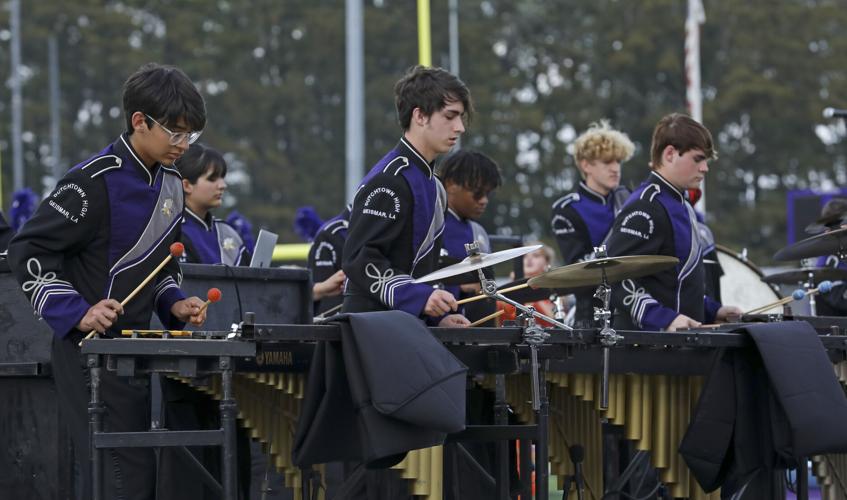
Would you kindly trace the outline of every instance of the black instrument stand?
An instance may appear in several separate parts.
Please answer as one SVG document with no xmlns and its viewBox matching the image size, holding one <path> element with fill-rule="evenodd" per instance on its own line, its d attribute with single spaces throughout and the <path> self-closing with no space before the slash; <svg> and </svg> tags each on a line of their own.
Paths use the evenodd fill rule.
<svg viewBox="0 0 847 500">
<path fill-rule="evenodd" d="M 483 293 L 490 298 L 504 302 L 513 306 L 519 313 L 516 318 L 518 325 L 521 329 L 523 342 L 530 348 L 530 374 L 532 393 L 532 406 L 536 419 L 536 426 L 535 477 L 537 498 L 547 499 L 549 487 L 548 483 L 549 477 L 548 465 L 549 459 L 548 441 L 549 423 L 549 406 L 544 381 L 544 370 L 539 362 L 538 350 L 550 337 L 550 333 L 536 324 L 536 318 L 542 319 L 572 334 L 573 329 L 562 322 L 538 312 L 535 308 L 521 304 L 499 293 L 496 282 L 486 277 L 480 268 L 478 272 Z M 479 255 L 479 245 L 475 243 L 465 244 L 466 253 L 470 256 Z"/>
<path fill-rule="evenodd" d="M 107 448 L 130 447 L 151 448 L 197 446 L 222 446 L 222 499 L 237 500 L 236 451 L 236 428 L 237 406 L 232 393 L 233 357 L 255 357 L 256 347 L 254 343 L 209 338 L 205 339 L 177 339 L 165 337 L 161 338 L 91 339 L 83 342 L 82 353 L 87 355 L 87 365 L 91 378 L 90 401 L 88 409 L 92 460 L 93 499 L 103 500 L 102 450 Z M 188 377 L 213 374 L 221 374 L 222 392 L 220 404 L 221 428 L 216 430 L 167 431 L 153 427 L 150 431 L 136 432 L 103 432 L 102 426 L 105 407 L 100 396 L 100 381 L 104 367 L 120 376 L 132 377 L 157 373 Z"/>
</svg>

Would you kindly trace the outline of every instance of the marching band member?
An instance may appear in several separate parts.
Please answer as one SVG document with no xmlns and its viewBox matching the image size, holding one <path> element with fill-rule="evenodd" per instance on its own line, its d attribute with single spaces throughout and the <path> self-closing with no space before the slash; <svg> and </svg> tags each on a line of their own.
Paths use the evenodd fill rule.
<svg viewBox="0 0 847 500">
<path fill-rule="evenodd" d="M 343 259 L 343 269 L 348 279 L 346 286 L 343 310 L 349 312 L 396 309 L 427 318 L 441 326 L 463 326 L 470 323 L 460 314 L 447 314 L 457 310 L 456 298 L 447 291 L 434 289 L 430 284 L 414 284 L 413 279 L 436 270 L 440 251 L 447 203 L 444 187 L 433 172 L 433 162 L 438 155 L 448 152 L 465 130 L 464 118 L 471 113 L 470 92 L 461 80 L 443 69 L 417 66 L 410 69 L 395 85 L 395 105 L 400 124 L 404 132 L 398 144 L 374 166 L 362 181 L 354 199 Z"/>
<path fill-rule="evenodd" d="M 87 386 L 86 361 L 77 344 L 92 329 L 113 337 L 125 329 L 147 329 L 154 309 L 167 329 L 181 329 L 187 321 L 199 326 L 204 322 L 203 301 L 197 297 L 186 298 L 179 288 L 180 276 L 178 262 L 172 261 L 124 307 L 120 304 L 169 254 L 169 245 L 179 240 L 184 198 L 180 178 L 173 165 L 199 136 L 206 122 L 205 103 L 189 78 L 178 68 L 150 64 L 143 66 L 125 82 L 122 96 L 127 131 L 101 152 L 72 168 L 9 244 L 9 264 L 35 310 L 53 330 L 52 365 L 62 415 L 69 428 L 83 486 L 82 498 L 91 498 L 88 412 L 89 391 Z M 153 500 L 157 477 L 153 448 L 117 448 L 106 450 L 103 473 L 105 498 Z M 105 370 L 101 376 L 101 394 L 105 403 L 104 428 L 110 432 L 135 432 L 149 429 L 149 389 Z"/>
<path fill-rule="evenodd" d="M 491 253 L 491 246 L 488 234 L 483 226 L 477 222 L 486 209 L 491 192 L 503 184 L 498 165 L 492 159 L 480 152 L 462 149 L 451 154 L 439 165 L 437 173 L 446 190 L 448 207 L 444 231 L 442 254 L 461 260 L 467 256 L 464 244 L 474 242 L 478 242 L 482 253 Z M 463 285 L 449 285 L 444 288 L 458 298 L 463 298 L 478 293 L 481 285 L 477 282 Z M 469 304 L 463 309 L 470 320 L 475 320 L 494 310 L 487 301 Z"/>
<path fill-rule="evenodd" d="M 340 214 L 323 223 L 314 236 L 308 255 L 307 266 L 312 272 L 314 284 L 313 289 L 314 310 L 316 314 L 329 310 L 341 304 L 343 300 L 342 295 L 345 275 L 342 269 L 342 263 L 344 244 L 346 240 L 350 216 L 350 206 L 347 206 Z"/>
<path fill-rule="evenodd" d="M 621 178 L 621 164 L 632 157 L 635 146 L 624 133 L 611 128 L 607 121 L 590 125 L 588 130 L 577 138 L 574 145 L 574 158 L 582 179 L 577 190 L 557 200 L 552 206 L 551 225 L 565 266 L 594 258 L 593 249 L 601 244 L 607 236 L 615 217 L 630 194 L 629 190 L 619 185 Z M 573 322 L 580 327 L 588 327 L 593 323 L 594 289 L 576 292 L 576 311 Z"/>
<path fill-rule="evenodd" d="M 225 177 L 227 173 L 227 165 L 225 159 L 218 151 L 203 144 L 198 143 L 188 150 L 175 165 L 182 176 L 182 183 L 185 196 L 185 214 L 183 219 L 181 240 L 186 247 L 180 262 L 211 264 L 223 264 L 231 266 L 248 265 L 250 260 L 250 254 L 237 230 L 226 222 L 213 216 L 212 210 L 221 206 L 224 193 L 227 188 Z"/>
<path fill-rule="evenodd" d="M 724 306 L 705 295 L 703 260 L 704 243 L 698 230 L 697 219 L 692 206 L 684 199 L 683 190 L 698 187 L 708 171 L 708 161 L 716 156 L 710 131 L 684 114 L 671 114 L 662 118 L 654 129 L 651 148 L 651 172 L 648 178 L 630 197 L 616 218 L 606 244 L 609 257 L 628 255 L 666 255 L 680 258 L 676 267 L 639 279 L 627 279 L 613 288 L 613 303 L 617 310 L 615 328 L 675 331 L 680 328 L 697 327 L 703 322 L 725 322 L 729 316 L 741 316 L 741 310 L 733 306 Z"/>
<path fill-rule="evenodd" d="M 816 301 L 816 311 L 819 316 L 847 316 L 847 284 L 842 280 L 834 281 L 830 293 L 820 294 Z M 813 228 L 821 232 L 828 232 L 845 227 L 847 216 L 847 198 L 834 198 L 826 202 L 822 209 L 820 218 L 815 221 Z M 831 267 L 839 269 L 847 269 L 847 264 L 837 255 L 820 256 L 816 262 L 816 267 Z"/>
</svg>

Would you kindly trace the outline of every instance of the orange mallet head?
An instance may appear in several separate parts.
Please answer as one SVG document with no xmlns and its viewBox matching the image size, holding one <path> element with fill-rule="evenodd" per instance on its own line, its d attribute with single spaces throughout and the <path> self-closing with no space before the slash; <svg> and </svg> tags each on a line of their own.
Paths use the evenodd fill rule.
<svg viewBox="0 0 847 500">
<path fill-rule="evenodd" d="M 201 308 L 199 312 L 204 311 L 211 303 L 216 302 L 220 300 L 222 295 L 221 291 L 217 288 L 210 288 L 207 293 L 207 299 Z"/>
<path fill-rule="evenodd" d="M 171 244 L 169 248 L 170 254 L 173 257 L 179 257 L 183 254 L 185 249 L 183 244 L 179 242 L 174 242 L 176 243 Z"/>
</svg>

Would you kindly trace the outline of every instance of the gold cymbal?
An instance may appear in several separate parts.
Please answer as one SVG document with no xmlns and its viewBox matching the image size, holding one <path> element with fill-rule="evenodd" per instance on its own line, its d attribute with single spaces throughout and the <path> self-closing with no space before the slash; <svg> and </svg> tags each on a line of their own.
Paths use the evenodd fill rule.
<svg viewBox="0 0 847 500">
<path fill-rule="evenodd" d="M 414 283 L 423 283 L 442 280 L 449 277 L 480 269 L 504 262 L 525 255 L 541 248 L 543 245 L 532 245 L 521 247 L 513 248 L 491 253 L 481 253 L 477 255 L 468 256 L 464 260 L 433 272 L 415 280 Z"/>
<path fill-rule="evenodd" d="M 679 263 L 679 258 L 660 255 L 635 255 L 601 258 L 580 262 L 556 268 L 536 277 L 531 278 L 528 282 L 531 287 L 538 288 L 572 288 L 588 286 L 596 286 L 602 283 L 604 272 L 606 283 L 615 283 L 623 280 L 647 276 L 674 266 Z"/>
</svg>

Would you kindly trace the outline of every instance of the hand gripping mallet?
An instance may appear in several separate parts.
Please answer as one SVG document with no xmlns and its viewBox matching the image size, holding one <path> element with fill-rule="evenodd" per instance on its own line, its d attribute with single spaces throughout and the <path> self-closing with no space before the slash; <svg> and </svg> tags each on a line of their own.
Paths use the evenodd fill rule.
<svg viewBox="0 0 847 500">
<path fill-rule="evenodd" d="M 169 253 L 157 267 L 119 304 L 123 307 L 142 290 L 168 263 L 174 257 L 180 257 L 184 252 L 184 245 L 178 241 L 169 246 Z M 96 330 L 92 330 L 83 340 L 91 339 L 96 334 Z M 78 345 L 82 346 L 82 340 Z"/>
<path fill-rule="evenodd" d="M 793 292 L 791 296 L 786 297 L 774 302 L 751 310 L 746 312 L 745 315 L 749 314 L 753 314 L 765 311 L 774 307 L 786 304 L 794 300 L 801 300 L 809 295 L 821 293 L 827 293 L 831 290 L 833 285 L 831 281 L 826 280 L 819 283 L 817 287 L 806 291 L 798 289 Z"/>
<path fill-rule="evenodd" d="M 201 307 L 197 314 L 201 313 L 212 303 L 220 301 L 222 296 L 222 292 L 217 288 L 213 288 L 208 289 L 207 295 L 207 299 Z"/>
</svg>

